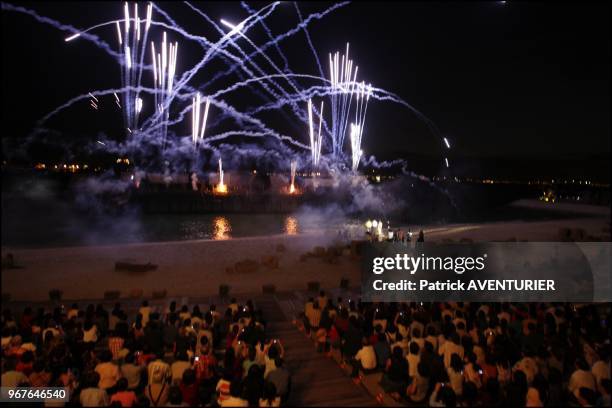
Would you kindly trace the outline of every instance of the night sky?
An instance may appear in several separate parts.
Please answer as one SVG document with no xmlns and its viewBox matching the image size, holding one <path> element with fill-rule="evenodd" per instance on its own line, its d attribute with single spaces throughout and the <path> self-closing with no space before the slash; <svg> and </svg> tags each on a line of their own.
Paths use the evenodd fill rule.
<svg viewBox="0 0 612 408">
<path fill-rule="evenodd" d="M 454 155 L 476 157 L 521 157 L 539 155 L 555 157 L 599 155 L 610 156 L 610 6 L 604 3 L 584 4 L 498 2 L 439 3 L 357 2 L 339 9 L 307 27 L 327 73 L 327 52 L 341 50 L 348 40 L 351 44 L 351 55 L 359 66 L 359 77 L 400 96 L 435 122 L 442 133 L 452 141 Z M 119 86 L 119 67 L 110 56 L 87 41 L 63 42 L 67 34 L 22 14 L 2 11 L 2 134 L 20 140 L 31 130 L 36 120 L 69 98 L 96 89 Z M 441 154 L 440 141 L 432 136 L 422 122 L 405 108 L 386 102 L 370 101 L 363 145 L 365 153 L 390 157 L 408 154 Z M 122 2 L 82 3 L 22 3 L 40 14 L 80 28 L 122 17 Z M 96 116 L 84 103 L 53 120 L 48 124 L 70 138 L 93 137 L 100 131 L 112 134 L 121 126 L 120 115 L 114 112 Z M 288 59 L 290 69 L 296 73 L 318 74 L 318 69 L 302 32 L 280 44 Z M 157 3 L 190 32 L 217 40 L 220 36 L 182 3 L 171 4 Z M 214 19 L 241 20 L 248 16 L 239 3 L 194 2 Z M 283 2 L 266 22 L 276 35 L 295 26 L 299 22 L 293 3 Z M 202 48 L 180 40 L 178 71 L 202 55 Z M 306 127 L 289 123 L 279 115 L 269 121 L 276 128 L 306 142 Z M 299 3 L 303 16 L 325 9 L 330 3 Z M 96 32 L 115 48 L 117 39 L 113 28 Z M 268 41 L 263 30 L 254 30 L 248 35 L 257 45 Z M 224 64 L 218 61 L 195 80 L 205 80 Z M 250 107 L 262 102 L 248 94 L 241 103 Z M 280 56 L 271 47 L 267 53 L 282 67 Z M 218 90 L 238 78 L 233 77 L 219 83 Z M 267 3 L 249 3 L 256 10 Z M 189 120 L 183 133 L 189 133 Z"/>
</svg>

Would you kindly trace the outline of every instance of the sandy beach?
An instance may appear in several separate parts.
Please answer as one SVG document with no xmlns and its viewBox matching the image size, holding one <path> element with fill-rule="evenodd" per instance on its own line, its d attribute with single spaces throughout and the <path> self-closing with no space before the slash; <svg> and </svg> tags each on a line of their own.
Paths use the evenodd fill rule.
<svg viewBox="0 0 612 408">
<path fill-rule="evenodd" d="M 221 284 L 229 285 L 233 294 L 260 293 L 263 285 L 274 284 L 277 290 L 305 290 L 308 281 L 319 281 L 323 288 L 338 287 L 341 278 L 348 278 L 352 286 L 359 283 L 359 263 L 348 255 L 339 257 L 339 263 L 331 264 L 319 258 L 300 259 L 301 255 L 312 250 L 316 246 L 327 246 L 333 244 L 335 234 L 320 232 L 297 235 L 280 235 L 246 238 L 237 238 L 223 241 L 205 240 L 146 243 L 117 245 L 35 249 L 2 248 L 2 256 L 12 253 L 19 268 L 2 270 L 2 292 L 10 294 L 11 300 L 47 300 L 49 289 L 61 289 L 64 299 L 101 299 L 105 291 L 119 290 L 122 297 L 127 297 L 132 290 L 142 290 L 145 297 L 150 297 L 153 291 L 167 290 L 168 296 L 205 296 L 217 294 Z M 610 241 L 609 208 L 588 206 L 579 207 L 571 206 L 571 210 L 579 210 L 575 218 L 559 219 L 547 221 L 522 221 L 469 224 L 453 224 L 424 228 L 426 239 L 430 241 L 452 240 L 457 242 L 464 238 L 477 242 L 503 240 L 558 241 L 559 228 L 583 229 L 587 235 Z M 262 256 L 278 256 L 278 269 L 260 266 L 256 272 L 240 273 L 226 271 L 240 261 L 250 259 L 261 262 Z M 145 272 L 115 271 L 116 261 L 126 261 L 140 264 L 153 263 L 158 269 Z M 280 243 L 286 248 L 282 253 L 276 250 Z M 419 226 L 413 226 L 413 231 L 418 231 Z"/>
</svg>

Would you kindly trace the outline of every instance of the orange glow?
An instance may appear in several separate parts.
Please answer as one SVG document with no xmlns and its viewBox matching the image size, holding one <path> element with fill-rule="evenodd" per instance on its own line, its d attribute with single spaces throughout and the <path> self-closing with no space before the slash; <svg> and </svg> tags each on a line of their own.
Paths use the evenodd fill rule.
<svg viewBox="0 0 612 408">
<path fill-rule="evenodd" d="M 299 226 L 297 218 L 291 216 L 287 216 L 285 220 L 285 233 L 288 235 L 297 235 L 298 233 Z"/>
<path fill-rule="evenodd" d="M 226 184 L 222 183 L 219 183 L 215 188 L 215 193 L 220 194 L 227 194 L 228 192 L 228 188 Z"/>
<path fill-rule="evenodd" d="M 231 238 L 229 234 L 231 231 L 231 227 L 228 219 L 220 216 L 213 219 L 213 240 L 227 240 Z"/>
<path fill-rule="evenodd" d="M 289 194 L 294 194 L 296 191 L 294 184 L 292 183 L 289 188 Z"/>
</svg>

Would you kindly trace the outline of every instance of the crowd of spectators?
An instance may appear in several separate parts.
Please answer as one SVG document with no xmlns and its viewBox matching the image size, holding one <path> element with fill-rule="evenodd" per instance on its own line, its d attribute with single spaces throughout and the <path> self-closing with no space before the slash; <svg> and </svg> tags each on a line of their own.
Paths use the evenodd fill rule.
<svg viewBox="0 0 612 408">
<path fill-rule="evenodd" d="M 511 303 L 367 303 L 339 298 L 335 302 L 322 291 L 317 298 L 309 298 L 297 322 L 315 339 L 319 352 L 341 353 L 341 364 L 350 366 L 355 383 L 359 383 L 365 375 L 381 371 L 380 394 L 376 397 L 382 402 L 384 394 L 410 405 L 428 405 L 433 407 L 482 406 L 538 407 L 545 406 L 610 406 L 610 332 L 609 305 L 583 304 Z"/>
<path fill-rule="evenodd" d="M 69 391 L 70 399 L 66 406 L 113 406 L 117 407 L 154 406 L 278 406 L 287 399 L 290 391 L 290 373 L 283 365 L 284 349 L 280 340 L 267 338 L 265 329 L 266 323 L 260 310 L 249 300 L 243 305 L 232 299 L 224 313 L 218 312 L 213 304 L 204 312 L 196 305 L 178 307 L 174 301 L 163 311 L 151 306 L 145 300 L 130 318 L 119 302 L 110 310 L 91 304 L 84 309 L 75 304 L 68 308 L 60 306 L 52 310 L 25 308 L 19 316 L 6 309 L 2 315 L 2 387 L 63 387 Z M 53 401 L 47 405 L 62 406 L 63 402 Z"/>
</svg>

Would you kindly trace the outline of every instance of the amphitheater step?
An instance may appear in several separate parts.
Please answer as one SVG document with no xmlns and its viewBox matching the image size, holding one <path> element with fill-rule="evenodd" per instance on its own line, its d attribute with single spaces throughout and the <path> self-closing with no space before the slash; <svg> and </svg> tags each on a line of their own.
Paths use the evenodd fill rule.
<svg viewBox="0 0 612 408">
<path fill-rule="evenodd" d="M 350 378 L 344 374 L 340 368 L 332 359 L 326 358 L 323 353 L 318 353 L 313 342 L 301 332 L 288 320 L 288 316 L 282 308 L 286 303 L 281 301 L 282 307 L 272 296 L 268 299 L 257 299 L 257 305 L 261 309 L 268 324 L 266 330 L 270 337 L 281 339 L 285 350 L 285 364 L 292 374 L 292 388 L 290 397 L 287 405 L 292 406 L 374 406 L 378 403 L 362 386 L 354 384 Z"/>
</svg>

